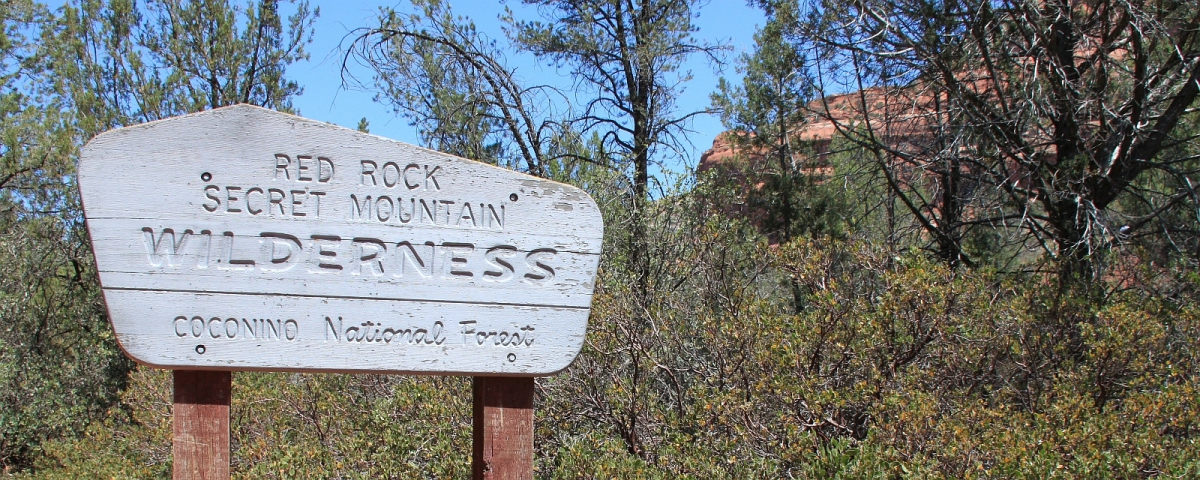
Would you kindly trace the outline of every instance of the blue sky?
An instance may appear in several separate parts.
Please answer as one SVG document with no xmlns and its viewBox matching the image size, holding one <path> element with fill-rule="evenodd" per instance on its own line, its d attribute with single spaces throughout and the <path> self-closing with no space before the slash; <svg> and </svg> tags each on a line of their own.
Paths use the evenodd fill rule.
<svg viewBox="0 0 1200 480">
<path fill-rule="evenodd" d="M 304 94 L 294 99 L 294 105 L 303 116 L 352 128 L 365 116 L 370 123 L 371 134 L 417 144 L 417 132 L 386 105 L 374 101 L 375 92 L 343 89 L 339 71 L 342 61 L 337 46 L 355 29 L 373 24 L 380 6 L 393 6 L 399 11 L 407 11 L 408 2 L 332 1 L 312 1 L 312 6 L 320 8 L 320 17 L 316 20 L 314 41 L 309 46 L 310 60 L 289 67 L 288 75 L 305 87 Z M 709 94 L 715 89 L 719 76 L 732 80 L 739 77 L 734 67 L 737 56 L 752 49 L 754 31 L 765 22 L 761 11 L 746 6 L 743 0 L 714 0 L 703 8 L 697 21 L 699 38 L 729 44 L 733 49 L 722 73 L 713 73 L 706 61 L 697 58 L 687 66 L 694 76 L 677 102 L 680 111 L 702 110 L 709 105 Z M 505 41 L 497 17 L 503 10 L 506 3 L 451 1 L 452 10 L 457 14 L 472 19 L 481 31 L 501 42 Z M 541 66 L 531 57 L 511 54 L 508 59 L 520 77 L 562 87 L 570 87 L 569 72 Z M 703 151 L 711 146 L 712 139 L 723 130 L 718 117 L 698 117 L 691 128 L 696 132 L 689 135 L 694 147 L 686 162 L 693 166 Z M 518 18 L 533 18 L 537 12 L 514 1 L 506 2 Z M 369 81 L 371 72 L 359 68 L 355 73 L 365 81 Z"/>
<path fill-rule="evenodd" d="M 374 101 L 375 91 L 343 88 L 340 73 L 342 60 L 339 47 L 355 29 L 375 24 L 380 7 L 388 5 L 403 13 L 412 9 L 407 1 L 391 2 L 356 0 L 310 0 L 310 6 L 320 8 L 320 17 L 315 21 L 313 42 L 307 47 L 311 59 L 291 65 L 286 74 L 304 87 L 304 93 L 294 99 L 294 105 L 303 116 L 352 128 L 365 116 L 373 134 L 411 143 L 419 143 L 416 131 L 386 105 Z M 722 71 L 714 72 L 704 59 L 697 57 L 684 67 L 694 75 L 676 102 L 680 113 L 705 109 L 710 105 L 709 95 L 714 91 L 721 75 L 733 82 L 741 81 L 735 66 L 739 54 L 753 50 L 753 34 L 765 21 L 761 11 L 747 6 L 744 0 L 713 0 L 702 8 L 695 22 L 699 29 L 696 36 L 710 42 L 728 45 L 732 48 Z M 457 15 L 470 18 L 482 32 L 501 43 L 505 41 L 498 17 L 508 5 L 519 19 L 536 19 L 536 11 L 516 1 L 463 1 L 445 0 Z M 512 53 L 507 59 L 521 77 L 571 91 L 569 71 L 540 66 L 531 56 Z M 713 139 L 723 130 L 718 117 L 708 115 L 696 117 L 688 137 L 693 145 L 685 160 L 693 167 L 703 151 L 709 148 Z M 351 71 L 368 84 L 371 77 L 368 70 L 358 67 Z M 64 0 L 43 0 L 53 9 L 60 7 Z M 281 10 L 286 16 L 295 9 L 284 1 Z M 679 165 L 669 165 L 670 170 L 680 171 Z"/>
</svg>

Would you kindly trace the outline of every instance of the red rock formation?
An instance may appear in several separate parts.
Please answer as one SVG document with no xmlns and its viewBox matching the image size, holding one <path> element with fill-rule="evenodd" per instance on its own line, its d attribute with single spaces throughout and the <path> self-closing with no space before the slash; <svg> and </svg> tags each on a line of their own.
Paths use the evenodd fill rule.
<svg viewBox="0 0 1200 480">
<path fill-rule="evenodd" d="M 808 113 L 804 125 L 793 137 L 801 141 L 814 155 L 801 162 L 800 171 L 819 180 L 833 174 L 829 159 L 834 140 L 848 130 L 861 128 L 867 120 L 875 137 L 896 151 L 919 158 L 937 150 L 933 128 L 940 123 L 934 97 L 917 88 L 887 88 L 877 87 L 847 94 L 832 96 L 810 102 L 806 107 Z M 742 191 L 742 198 L 749 198 L 766 184 L 760 174 L 780 171 L 762 151 L 746 150 L 739 151 L 736 140 L 738 135 L 752 136 L 753 133 L 728 131 L 716 136 L 711 147 L 702 154 L 698 167 L 699 172 L 714 172 L 714 177 Z M 727 208 L 725 214 L 749 219 L 753 224 L 761 226 L 768 212 L 752 210 L 745 204 Z M 897 166 L 903 171 L 911 167 L 902 164 Z M 775 244 L 772 232 L 762 232 L 768 235 Z"/>
<path fill-rule="evenodd" d="M 916 88 L 888 88 L 876 87 L 857 92 L 827 97 L 810 102 L 805 109 L 810 112 L 806 119 L 807 124 L 794 136 L 809 145 L 820 158 L 813 167 L 822 165 L 834 138 L 838 137 L 840 129 L 855 128 L 863 124 L 864 118 L 871 122 L 871 128 L 887 142 L 902 147 L 906 144 L 913 146 L 931 138 L 930 126 L 937 124 L 934 98 Z M 714 139 L 712 148 L 702 154 L 699 165 L 699 171 L 705 171 L 732 160 L 736 153 L 731 141 L 735 132 L 724 132 Z M 749 152 L 745 159 L 752 164 L 763 157 L 760 153 Z"/>
</svg>

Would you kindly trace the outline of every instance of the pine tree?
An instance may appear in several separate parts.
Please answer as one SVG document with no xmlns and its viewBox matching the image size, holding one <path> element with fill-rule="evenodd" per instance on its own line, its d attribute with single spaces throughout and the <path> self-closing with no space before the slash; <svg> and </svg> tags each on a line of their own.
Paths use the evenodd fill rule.
<svg viewBox="0 0 1200 480">
<path fill-rule="evenodd" d="M 136 2 L 120 0 L 71 3 L 53 12 L 26 0 L 0 4 L 4 25 L 0 43 L 0 125 L 2 133 L 0 176 L 0 301 L 0 465 L 6 472 L 30 467 L 45 440 L 76 434 L 114 403 L 132 365 L 119 350 L 105 315 L 74 178 L 74 166 L 83 142 L 108 129 L 235 103 L 252 103 L 290 111 L 290 97 L 300 93 L 299 86 L 285 77 L 285 66 L 304 57 L 314 14 L 301 2 L 285 28 L 276 1 L 264 0 L 244 7 L 217 0 L 198 2 Z"/>
</svg>

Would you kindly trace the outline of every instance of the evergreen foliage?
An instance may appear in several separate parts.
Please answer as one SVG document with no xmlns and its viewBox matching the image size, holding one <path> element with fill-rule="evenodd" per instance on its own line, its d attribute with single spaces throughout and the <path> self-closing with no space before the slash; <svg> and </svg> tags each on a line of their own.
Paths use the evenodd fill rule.
<svg viewBox="0 0 1200 480">
<path fill-rule="evenodd" d="M 290 110 L 290 96 L 300 93 L 300 87 L 282 77 L 286 65 L 306 55 L 302 47 L 311 39 L 312 13 L 303 2 L 284 28 L 276 0 L 236 6 L 224 1 L 174 2 L 89 1 L 70 3 L 53 12 L 34 2 L 21 0 L 0 6 L 4 24 L 0 45 L 0 121 L 3 163 L 0 172 L 0 361 L 0 464 L 6 472 L 31 468 L 48 440 L 79 434 L 108 409 L 110 414 L 129 413 L 129 403 L 117 402 L 133 365 L 119 350 L 104 312 L 74 177 L 74 166 L 81 147 L 90 137 L 109 129 L 236 103 L 254 103 L 277 109 Z"/>
<path fill-rule="evenodd" d="M 538 478 L 1191 478 L 1200 476 L 1200 221 L 1194 183 L 1197 101 L 1188 99 L 1160 146 L 1101 206 L 1094 185 L 1119 179 L 1096 162 L 1115 157 L 1104 134 L 1133 146 L 1157 134 L 1111 102 L 1153 97 L 1130 107 L 1161 120 L 1188 90 L 1200 59 L 1163 46 L 1195 47 L 1198 9 L 1187 2 L 1149 4 L 1021 2 L 760 2 L 769 18 L 740 64 L 743 80 L 723 83 L 713 100 L 733 134 L 734 156 L 700 172 L 653 178 L 651 165 L 674 157 L 692 112 L 677 112 L 671 103 L 689 76 L 679 70 L 686 55 L 718 55 L 691 23 L 702 2 L 529 1 L 543 17 L 528 22 L 506 13 L 510 46 L 488 38 L 438 0 L 414 0 L 410 9 L 384 9 L 377 25 L 358 31 L 347 58 L 371 65 L 378 95 L 417 127 L 425 145 L 581 186 L 598 201 L 607 229 L 586 344 L 577 361 L 562 374 L 537 380 L 535 449 Z M 120 352 L 104 314 L 73 177 L 75 158 L 86 139 L 108 129 L 242 101 L 287 111 L 303 86 L 287 78 L 286 67 L 304 56 L 316 13 L 300 2 L 293 17 L 281 18 L 277 2 L 80 1 L 54 11 L 29 0 L 0 3 L 0 406 L 0 463 L 4 475 L 37 478 L 158 478 L 171 472 L 171 374 L 132 365 Z M 234 377 L 231 434 L 233 475 L 248 478 L 452 478 L 468 476 L 471 447 L 469 378 L 238 372 Z M 845 123 L 819 149 L 804 129 L 833 117 L 822 100 L 866 86 L 897 90 L 926 81 L 944 99 L 933 141 L 912 152 L 887 142 L 865 116 Z M 986 94 L 1023 101 L 960 106 L 976 94 L 946 84 L 1000 48 L 1024 48 L 1066 27 L 1116 32 L 1085 53 L 1109 74 L 1086 74 L 1064 92 L 1054 88 L 1067 64 L 1050 58 L 1056 73 L 1029 69 L 1012 50 L 992 61 L 1011 81 Z M 564 93 L 526 86 L 504 58 L 523 50 L 580 78 L 578 107 L 550 100 Z M 1027 129 L 1080 132 L 1077 154 L 1061 158 L 1000 134 L 1014 122 L 979 120 L 986 107 L 1028 109 L 1017 117 Z M 1001 186 L 995 174 L 1006 154 L 1039 161 L 1022 182 Z M 1040 180 L 1047 195 L 1013 196 Z M 848 91 L 832 92 L 830 78 L 853 79 Z M 1074 130 L 1055 124 L 1071 111 Z"/>
</svg>

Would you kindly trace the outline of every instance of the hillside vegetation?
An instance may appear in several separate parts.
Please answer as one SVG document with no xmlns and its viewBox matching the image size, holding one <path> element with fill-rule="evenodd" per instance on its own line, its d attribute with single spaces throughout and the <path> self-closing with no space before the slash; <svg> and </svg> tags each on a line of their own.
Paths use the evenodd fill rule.
<svg viewBox="0 0 1200 480">
<path fill-rule="evenodd" d="M 382 13 L 343 42 L 344 54 L 377 74 L 363 82 L 416 128 L 425 146 L 582 187 L 602 206 L 606 239 L 585 348 L 563 374 L 537 380 L 535 460 L 541 478 L 1200 478 L 1200 177 L 1200 6 L 1193 2 L 855 0 L 767 0 L 751 2 L 767 14 L 753 50 L 736 58 L 692 24 L 701 1 L 526 0 L 538 18 L 504 17 L 506 38 L 491 40 L 439 0 L 415 0 Z M 1 475 L 35 478 L 159 478 L 171 473 L 171 373 L 135 365 L 121 354 L 105 314 L 74 178 L 74 164 L 86 139 L 109 129 L 242 102 L 288 112 L 303 86 L 288 78 L 287 67 L 307 55 L 316 9 L 277 2 L 88 0 L 53 10 L 32 0 L 0 3 L 0 429 Z M 233 375 L 232 467 L 237 478 L 462 478 L 470 475 L 471 378 L 238 372 Z M 689 57 L 729 63 L 743 76 L 713 92 L 711 112 L 682 111 L 676 104 Z M 698 171 L 659 174 L 658 166 L 681 163 L 690 117 L 718 112 L 729 131 Z M 574 92 L 522 84 L 504 58 L 525 54 L 572 74 Z"/>
</svg>

